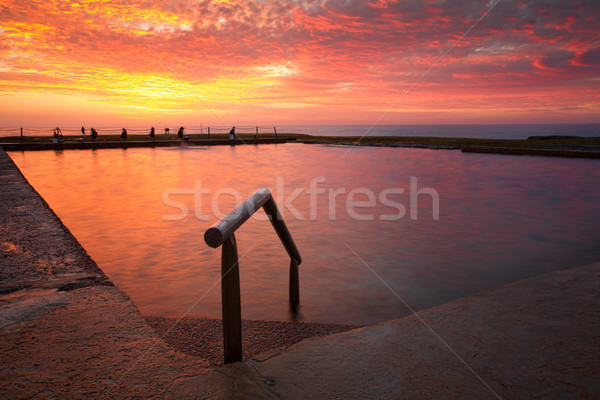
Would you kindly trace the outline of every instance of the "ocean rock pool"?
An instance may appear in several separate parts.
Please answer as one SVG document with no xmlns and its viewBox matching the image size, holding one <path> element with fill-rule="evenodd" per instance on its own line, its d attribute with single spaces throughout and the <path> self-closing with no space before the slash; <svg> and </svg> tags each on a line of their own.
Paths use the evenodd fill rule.
<svg viewBox="0 0 600 400">
<path fill-rule="evenodd" d="M 424 149 L 287 144 L 280 145 L 15 152 L 9 154 L 35 189 L 39 192 L 109 277 L 133 299 L 143 315 L 220 317 L 220 249 L 209 248 L 203 241 L 204 230 L 261 186 L 270 188 L 304 260 L 300 267 L 301 312 L 296 317 L 289 313 L 287 295 L 289 259 L 262 210 L 236 233 L 239 254 L 243 318 L 252 319 L 368 324 L 410 314 L 410 309 L 419 310 L 537 274 L 586 264 L 600 260 L 600 170 L 597 160 L 476 154 Z"/>
</svg>

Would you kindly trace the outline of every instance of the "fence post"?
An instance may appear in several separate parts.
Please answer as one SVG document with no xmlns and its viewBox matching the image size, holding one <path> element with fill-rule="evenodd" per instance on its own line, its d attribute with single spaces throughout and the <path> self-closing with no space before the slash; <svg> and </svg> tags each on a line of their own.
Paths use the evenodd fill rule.
<svg viewBox="0 0 600 400">
<path fill-rule="evenodd" d="M 20 131 L 20 141 L 22 144 L 23 140 L 23 129 L 21 126 Z"/>
<path fill-rule="evenodd" d="M 223 242 L 222 249 L 221 283 L 222 295 L 223 338 L 224 340 L 224 363 L 228 363 L 242 361 L 241 311 L 239 271 L 237 246 L 234 233 Z"/>
<path fill-rule="evenodd" d="M 210 128 L 208 125 L 207 129 L 208 135 L 208 139 L 210 139 Z"/>
<path fill-rule="evenodd" d="M 290 266 L 289 285 L 289 299 L 292 311 L 296 311 L 299 303 L 299 279 L 298 264 L 296 258 L 291 258 Z"/>
<path fill-rule="evenodd" d="M 272 127 L 274 128 L 275 137 L 277 138 L 277 132 L 276 127 Z"/>
</svg>

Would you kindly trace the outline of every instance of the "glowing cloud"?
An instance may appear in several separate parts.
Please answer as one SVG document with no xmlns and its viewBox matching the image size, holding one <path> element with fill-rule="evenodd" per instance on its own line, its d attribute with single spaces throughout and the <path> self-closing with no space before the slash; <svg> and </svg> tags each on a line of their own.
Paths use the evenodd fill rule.
<svg viewBox="0 0 600 400">
<path fill-rule="evenodd" d="M 15 96 L 72 98 L 74 102 L 102 104 L 103 118 L 161 118 L 172 115 L 197 122 L 199 118 L 225 120 L 229 123 L 373 122 L 401 98 L 401 102 L 389 113 L 384 123 L 431 122 L 431 113 L 437 114 L 437 122 L 526 122 L 563 121 L 599 122 L 600 95 L 599 2 L 577 0 L 549 3 L 543 0 L 498 3 L 476 26 L 472 26 L 488 9 L 490 2 L 481 0 L 467 2 L 421 1 L 290 1 L 278 0 L 228 1 L 69 1 L 48 0 L 43 2 L 7 0 L 0 7 L 0 106 L 4 123 L 35 119 L 36 110 L 8 108 Z"/>
</svg>

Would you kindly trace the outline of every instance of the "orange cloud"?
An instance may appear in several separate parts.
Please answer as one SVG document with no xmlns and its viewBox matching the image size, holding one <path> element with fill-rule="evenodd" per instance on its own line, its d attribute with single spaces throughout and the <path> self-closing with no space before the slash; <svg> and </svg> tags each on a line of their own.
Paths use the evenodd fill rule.
<svg viewBox="0 0 600 400">
<path fill-rule="evenodd" d="M 115 119 L 144 115 L 197 119 L 203 117 L 234 123 L 241 119 L 257 122 L 324 122 L 372 122 L 402 97 L 387 123 L 410 122 L 399 116 L 405 111 L 446 113 L 459 108 L 467 123 L 469 111 L 478 118 L 487 112 L 493 119 L 506 110 L 521 110 L 526 103 L 533 110 L 578 108 L 572 118 L 596 118 L 599 102 L 597 29 L 600 6 L 595 2 L 566 1 L 559 7 L 541 0 L 519 4 L 501 2 L 471 30 L 472 25 L 486 11 L 487 1 L 482 0 L 444 6 L 437 1 L 401 2 L 389 0 L 347 2 L 332 0 L 287 2 L 282 0 L 226 1 L 143 0 L 115 1 L 29 1 L 5 0 L 0 12 L 0 87 L 4 100 L 16 96 L 66 96 L 84 103 L 98 103 L 108 116 L 112 107 Z"/>
</svg>

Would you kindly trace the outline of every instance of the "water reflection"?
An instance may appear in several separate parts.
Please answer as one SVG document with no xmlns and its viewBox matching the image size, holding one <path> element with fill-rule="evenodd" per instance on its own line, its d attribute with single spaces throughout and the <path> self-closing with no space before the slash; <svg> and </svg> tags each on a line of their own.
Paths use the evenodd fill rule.
<svg viewBox="0 0 600 400">
<path fill-rule="evenodd" d="M 260 187 L 270 187 L 304 259 L 300 267 L 301 307 L 300 320 L 365 324 L 402 316 L 408 311 L 365 265 L 350 252 L 349 246 L 413 308 L 420 309 L 543 272 L 577 266 L 600 259 L 600 247 L 596 239 L 600 236 L 600 171 L 595 160 L 587 160 L 466 154 L 455 151 L 366 147 L 354 149 L 343 158 L 346 147 L 288 144 L 275 146 L 201 147 L 84 151 L 11 153 L 11 157 L 110 278 L 130 295 L 144 314 L 177 316 L 187 312 L 194 316 L 220 317 L 220 249 L 211 249 L 203 242 L 203 233 L 216 219 L 214 211 L 228 212 L 235 204 L 234 190 L 244 198 Z M 291 319 L 287 299 L 289 258 L 268 221 L 251 219 L 236 234 L 239 246 L 243 317 L 257 319 Z M 434 220 L 431 196 L 419 196 L 416 221 L 410 218 L 411 177 L 417 177 L 419 188 L 434 188 L 440 196 L 440 219 Z M 360 215 L 373 215 L 373 220 L 351 219 L 345 200 L 351 191 L 359 188 L 369 189 L 376 195 L 374 204 L 358 194 L 356 199 L 374 205 L 355 208 Z M 380 220 L 380 216 L 396 214 L 398 209 L 381 202 L 380 193 L 389 188 L 404 189 L 404 193 L 392 193 L 387 198 L 408 209 L 405 217 L 398 220 Z M 167 199 L 184 205 L 191 214 L 177 221 L 162 217 L 179 215 L 182 210 L 162 202 L 165 191 L 172 193 Z M 312 196 L 307 192 L 316 178 L 321 178 L 316 187 L 326 191 Z M 197 186 L 210 192 L 198 196 Z M 331 193 L 339 193 L 332 202 Z"/>
</svg>

